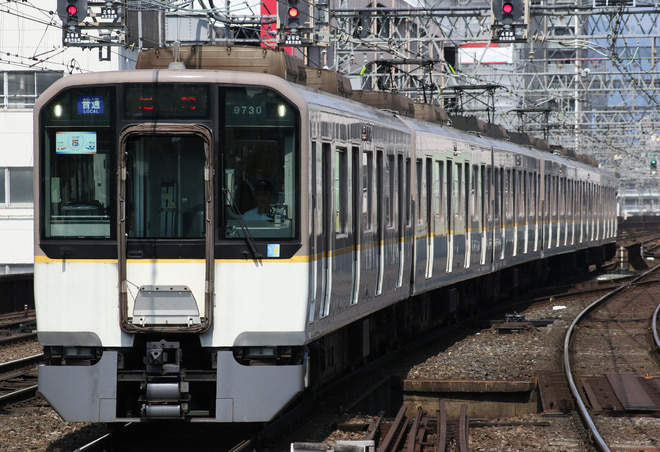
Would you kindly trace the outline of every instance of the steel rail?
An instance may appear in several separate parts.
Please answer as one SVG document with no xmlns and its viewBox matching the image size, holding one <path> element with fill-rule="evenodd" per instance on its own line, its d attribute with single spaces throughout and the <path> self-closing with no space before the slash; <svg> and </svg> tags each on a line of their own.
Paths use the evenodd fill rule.
<svg viewBox="0 0 660 452">
<path fill-rule="evenodd" d="M 466 403 L 461 405 L 459 420 L 459 432 L 457 440 L 459 452 L 469 452 L 469 436 L 468 432 L 469 426 L 469 419 L 467 415 L 467 407 Z"/>
<path fill-rule="evenodd" d="M 563 356 L 565 371 L 569 386 L 574 397 L 580 414 L 583 420 L 588 427 L 595 442 L 599 449 L 604 452 L 610 452 L 611 450 L 599 432 L 578 390 L 577 385 L 574 379 L 570 363 L 570 347 L 576 327 L 585 316 L 598 307 L 606 301 L 618 294 L 646 276 L 660 268 L 659 264 L 635 278 L 596 300 L 577 315 L 569 327 L 564 342 L 564 352 Z"/>
<path fill-rule="evenodd" d="M 38 336 L 36 332 L 32 333 L 27 333 L 17 334 L 10 336 L 0 338 L 0 346 L 8 345 L 20 342 L 25 342 L 35 340 L 37 340 Z"/>
<path fill-rule="evenodd" d="M 44 358 L 43 353 L 19 359 L 0 364 L 0 374 L 12 371 L 16 369 L 22 368 L 38 364 L 42 362 Z"/>
</svg>

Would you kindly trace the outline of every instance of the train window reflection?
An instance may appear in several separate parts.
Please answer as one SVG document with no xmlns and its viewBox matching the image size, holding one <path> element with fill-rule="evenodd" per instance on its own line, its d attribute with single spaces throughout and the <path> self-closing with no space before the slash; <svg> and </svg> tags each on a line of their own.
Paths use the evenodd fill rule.
<svg viewBox="0 0 660 452">
<path fill-rule="evenodd" d="M 128 175 L 127 180 L 127 206 L 126 213 L 127 229 L 129 238 L 200 238 L 204 236 L 204 172 L 205 156 L 203 138 L 196 136 L 160 135 L 156 136 L 139 136 L 129 139 L 126 146 Z"/>
<path fill-rule="evenodd" d="M 43 126 L 41 149 L 41 173 L 35 176 L 41 178 L 40 188 L 43 199 L 40 214 L 43 238 L 114 238 L 116 228 L 113 220 L 116 216 L 115 199 L 116 163 L 114 113 L 114 88 L 105 86 L 85 86 L 65 90 L 39 111 Z"/>
<path fill-rule="evenodd" d="M 231 88 L 220 94 L 226 98 L 220 102 L 225 105 L 224 167 L 223 200 L 225 208 L 224 237 L 229 239 L 242 238 L 248 235 L 258 238 L 293 238 L 296 233 L 295 227 L 297 210 L 296 197 L 296 160 L 298 116 L 296 109 L 277 94 L 269 90 L 257 88 Z"/>
<path fill-rule="evenodd" d="M 51 202 L 44 203 L 45 225 L 45 237 L 110 238 L 112 229 L 110 204 L 114 178 L 113 163 L 104 145 L 98 148 L 97 141 L 108 142 L 107 134 L 77 130 L 50 130 L 46 135 L 46 162 L 45 175 L 46 183 L 44 189 L 46 198 Z M 86 149 L 82 143 L 93 143 L 93 149 Z"/>
</svg>

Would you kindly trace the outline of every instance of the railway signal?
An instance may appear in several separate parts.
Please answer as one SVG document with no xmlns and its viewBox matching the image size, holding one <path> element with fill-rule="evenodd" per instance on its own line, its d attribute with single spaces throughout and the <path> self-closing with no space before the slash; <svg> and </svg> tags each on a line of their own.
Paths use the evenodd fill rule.
<svg viewBox="0 0 660 452">
<path fill-rule="evenodd" d="M 525 7 L 524 0 L 493 0 L 492 9 L 495 19 L 499 23 L 503 25 L 520 24 L 526 23 L 525 16 Z"/>
<path fill-rule="evenodd" d="M 509 24 L 513 23 L 514 17 L 514 7 L 512 1 L 508 0 L 502 3 L 500 11 L 501 15 L 500 17 L 500 21 L 505 24 Z"/>
<path fill-rule="evenodd" d="M 59 16 L 62 21 L 63 26 L 70 27 L 77 27 L 84 20 L 87 15 L 87 0 L 58 0 L 57 7 L 57 11 Z"/>
<path fill-rule="evenodd" d="M 492 14 L 491 35 L 494 42 L 525 42 L 527 35 L 527 26 L 528 22 L 527 17 L 525 0 L 492 0 L 491 6 L 492 10 Z"/>
<path fill-rule="evenodd" d="M 278 22 L 278 40 L 280 45 L 289 46 L 311 45 L 313 43 L 314 25 L 314 12 L 310 0 L 284 0 L 278 2 L 278 12 L 277 16 Z"/>
</svg>

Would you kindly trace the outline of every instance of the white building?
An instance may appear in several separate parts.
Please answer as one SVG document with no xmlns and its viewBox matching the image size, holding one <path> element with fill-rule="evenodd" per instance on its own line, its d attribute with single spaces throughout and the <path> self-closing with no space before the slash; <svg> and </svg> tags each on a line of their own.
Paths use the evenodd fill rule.
<svg viewBox="0 0 660 452">
<path fill-rule="evenodd" d="M 62 27 L 60 19 L 56 13 L 57 0 L 41 0 L 37 2 L 4 2 L 0 14 L 0 274 L 31 272 L 33 264 L 33 192 L 32 184 L 33 172 L 33 106 L 38 95 L 59 78 L 74 73 L 122 69 L 134 67 L 135 55 L 119 47 L 105 48 L 102 54 L 105 60 L 109 55 L 109 61 L 99 61 L 101 54 L 98 48 L 86 49 L 64 46 L 62 42 Z"/>
</svg>

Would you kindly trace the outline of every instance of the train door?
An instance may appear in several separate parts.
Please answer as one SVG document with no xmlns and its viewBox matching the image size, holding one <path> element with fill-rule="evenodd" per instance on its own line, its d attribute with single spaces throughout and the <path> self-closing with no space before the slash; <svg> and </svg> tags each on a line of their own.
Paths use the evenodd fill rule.
<svg viewBox="0 0 660 452">
<path fill-rule="evenodd" d="M 120 141 L 118 184 L 118 210 L 119 214 L 118 237 L 119 292 L 122 327 L 128 331 L 171 329 L 182 327 L 187 331 L 199 331 L 210 327 L 214 275 L 213 224 L 212 135 L 206 128 L 189 124 L 175 125 L 142 124 L 128 129 L 121 134 Z M 198 271 L 193 270 L 182 272 L 178 262 L 182 259 L 200 260 Z"/>
<path fill-rule="evenodd" d="M 319 278 L 323 271 L 323 262 L 319 255 L 322 254 L 323 243 L 319 242 L 320 234 L 320 229 L 322 228 L 321 215 L 322 202 L 320 193 L 322 184 L 318 170 L 322 165 L 319 161 L 320 156 L 316 142 L 312 141 L 310 149 L 310 176 L 311 188 L 310 197 L 312 221 L 310 223 L 310 253 L 312 257 L 311 275 L 310 304 L 308 316 L 308 322 L 311 323 L 317 318 L 317 301 L 322 300 L 323 294 L 323 285 L 319 283 Z"/>
<path fill-rule="evenodd" d="M 331 194 L 331 198 L 326 205 L 328 215 L 327 244 L 328 266 L 327 270 L 329 283 L 327 297 L 331 301 L 332 309 L 344 310 L 351 304 L 356 303 L 355 290 L 356 263 L 354 255 L 353 202 L 353 166 L 354 160 L 351 155 L 352 147 L 337 147 L 331 150 L 331 160 L 326 171 L 327 180 L 325 185 L 326 191 Z"/>
</svg>

